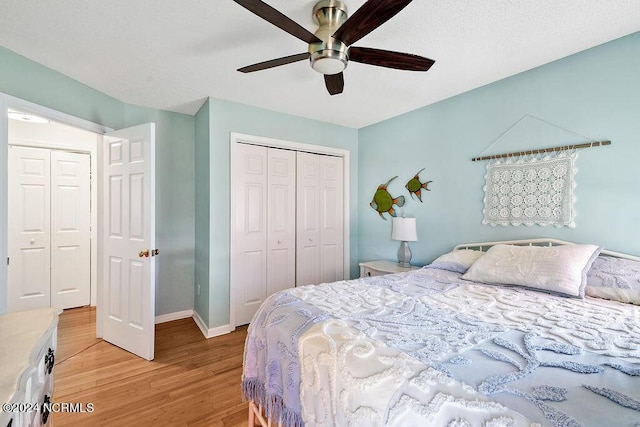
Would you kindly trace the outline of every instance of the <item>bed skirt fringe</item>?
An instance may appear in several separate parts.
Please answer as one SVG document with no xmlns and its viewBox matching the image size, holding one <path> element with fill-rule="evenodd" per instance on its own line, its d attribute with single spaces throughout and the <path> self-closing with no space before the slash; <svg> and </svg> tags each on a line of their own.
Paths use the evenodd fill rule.
<svg viewBox="0 0 640 427">
<path fill-rule="evenodd" d="M 304 427 L 305 424 L 300 413 L 289 408 L 285 407 L 282 397 L 276 394 L 266 392 L 264 384 L 257 378 L 243 379 L 242 384 L 242 392 L 244 398 L 264 407 L 266 416 L 273 421 L 278 422 L 287 427 Z"/>
</svg>

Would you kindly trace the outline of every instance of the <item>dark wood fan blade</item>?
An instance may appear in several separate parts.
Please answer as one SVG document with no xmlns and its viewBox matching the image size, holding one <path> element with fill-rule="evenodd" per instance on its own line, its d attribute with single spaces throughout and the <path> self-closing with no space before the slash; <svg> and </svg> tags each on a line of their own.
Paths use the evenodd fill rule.
<svg viewBox="0 0 640 427">
<path fill-rule="evenodd" d="M 267 69 L 308 59 L 310 54 L 307 52 L 299 54 L 292 55 L 271 60 L 266 61 L 243 67 L 237 70 L 238 71 L 245 73 L 253 72 Z"/>
<path fill-rule="evenodd" d="M 338 29 L 333 35 L 334 38 L 340 40 L 348 46 L 356 42 L 394 16 L 409 4 L 413 0 L 368 0 L 350 17 Z"/>
<path fill-rule="evenodd" d="M 327 89 L 330 95 L 334 95 L 339 94 L 343 92 L 344 84 L 344 80 L 343 73 L 339 73 L 332 75 L 324 75 L 325 83 Z"/>
<path fill-rule="evenodd" d="M 417 55 L 364 47 L 351 47 L 349 50 L 349 60 L 366 64 L 403 70 L 418 71 L 427 71 L 436 61 Z"/>
<path fill-rule="evenodd" d="M 238 4 L 279 28 L 298 38 L 299 39 L 308 43 L 321 42 L 320 39 L 300 25 L 269 5 L 259 0 L 233 0 Z"/>
</svg>

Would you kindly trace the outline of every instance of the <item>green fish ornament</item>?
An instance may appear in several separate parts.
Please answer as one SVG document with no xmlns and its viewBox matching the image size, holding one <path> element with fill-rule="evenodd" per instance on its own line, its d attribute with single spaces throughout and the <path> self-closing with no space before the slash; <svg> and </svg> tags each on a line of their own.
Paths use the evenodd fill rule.
<svg viewBox="0 0 640 427">
<path fill-rule="evenodd" d="M 397 178 L 397 176 L 395 176 L 386 183 L 378 186 L 377 190 L 374 195 L 373 199 L 370 203 L 371 207 L 378 212 L 381 218 L 386 219 L 382 214 L 386 212 L 393 217 L 397 217 L 395 211 L 393 207 L 394 204 L 401 208 L 404 204 L 405 200 L 404 196 L 393 198 L 386 188 L 390 182 Z"/>
<path fill-rule="evenodd" d="M 414 193 L 422 203 L 421 194 L 421 190 L 424 189 L 427 191 L 431 191 L 427 186 L 433 181 L 428 181 L 423 183 L 420 181 L 419 174 L 425 169 L 423 168 L 415 174 L 415 176 L 410 180 L 409 180 L 405 186 L 413 200 Z"/>
</svg>

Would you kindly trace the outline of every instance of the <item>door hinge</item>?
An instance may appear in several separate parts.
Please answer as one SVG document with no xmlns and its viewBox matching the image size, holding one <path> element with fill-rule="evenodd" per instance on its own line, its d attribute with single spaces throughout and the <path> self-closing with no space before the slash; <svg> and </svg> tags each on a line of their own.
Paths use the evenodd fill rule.
<svg viewBox="0 0 640 427">
<path fill-rule="evenodd" d="M 8 266 L 10 262 L 10 258 L 8 256 L 7 260 L 7 264 Z"/>
</svg>

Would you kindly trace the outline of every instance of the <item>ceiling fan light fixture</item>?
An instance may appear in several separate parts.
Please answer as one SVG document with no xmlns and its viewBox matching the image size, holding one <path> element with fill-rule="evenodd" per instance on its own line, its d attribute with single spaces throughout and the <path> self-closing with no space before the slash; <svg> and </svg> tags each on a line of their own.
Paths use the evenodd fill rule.
<svg viewBox="0 0 640 427">
<path fill-rule="evenodd" d="M 337 74 L 343 71 L 347 67 L 348 57 L 345 52 L 343 52 L 332 50 L 321 50 L 311 54 L 310 60 L 312 68 L 316 71 L 322 74 L 329 75 Z"/>
<path fill-rule="evenodd" d="M 344 84 L 343 72 L 350 61 L 377 66 L 402 70 L 419 71 L 428 71 L 435 61 L 417 55 L 372 48 L 352 46 L 356 42 L 393 17 L 408 5 L 413 0 L 368 0 L 349 18 L 346 4 L 339 0 L 320 0 L 315 3 L 312 16 L 319 29 L 312 33 L 262 0 L 233 0 L 238 4 L 268 22 L 308 44 L 309 51 L 270 60 L 239 68 L 239 72 L 246 73 L 263 70 L 309 59 L 312 69 L 324 75 L 325 86 L 330 95 L 336 95 L 343 92 Z"/>
<path fill-rule="evenodd" d="M 346 5 L 342 2 L 338 0 L 322 0 L 315 4 L 313 11 L 314 22 L 320 26 L 314 34 L 322 41 L 309 44 L 310 61 L 312 68 L 319 73 L 326 75 L 332 75 L 341 73 L 346 68 L 348 61 L 347 46 L 340 41 L 333 38 L 333 33 L 346 21 L 348 12 Z"/>
</svg>

